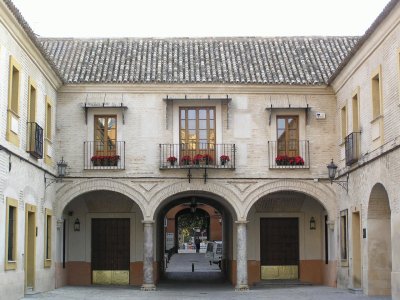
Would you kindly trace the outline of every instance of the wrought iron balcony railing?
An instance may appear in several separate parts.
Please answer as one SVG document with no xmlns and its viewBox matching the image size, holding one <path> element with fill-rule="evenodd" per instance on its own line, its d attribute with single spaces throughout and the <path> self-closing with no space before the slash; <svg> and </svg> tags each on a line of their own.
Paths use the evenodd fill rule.
<svg viewBox="0 0 400 300">
<path fill-rule="evenodd" d="M 100 141 L 88 141 L 84 142 L 84 169 L 125 169 L 125 141 L 120 141 L 110 140 L 106 142 Z"/>
<path fill-rule="evenodd" d="M 269 168 L 272 169 L 286 168 L 293 169 L 302 169 L 310 167 L 309 142 L 308 140 L 301 141 L 295 140 L 290 140 L 289 142 L 271 141 L 268 142 L 269 164 Z"/>
<path fill-rule="evenodd" d="M 160 169 L 198 168 L 232 169 L 235 169 L 235 144 L 225 144 L 203 143 L 190 143 L 188 144 L 160 144 Z"/>
<path fill-rule="evenodd" d="M 39 126 L 36 122 L 28 122 L 27 125 L 27 135 L 28 139 L 27 144 L 27 152 L 29 153 L 36 158 L 39 159 L 43 158 L 43 128 Z"/>
<path fill-rule="evenodd" d="M 359 160 L 360 152 L 360 132 L 354 132 L 345 137 L 345 151 L 346 165 L 349 166 L 358 161 Z"/>
</svg>

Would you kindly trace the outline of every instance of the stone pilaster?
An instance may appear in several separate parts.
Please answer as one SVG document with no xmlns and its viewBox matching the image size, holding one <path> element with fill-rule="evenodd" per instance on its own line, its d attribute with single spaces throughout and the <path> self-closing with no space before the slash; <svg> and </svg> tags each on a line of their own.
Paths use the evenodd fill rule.
<svg viewBox="0 0 400 300">
<path fill-rule="evenodd" d="M 237 280 L 235 290 L 238 291 L 244 291 L 249 289 L 248 285 L 248 281 L 247 254 L 247 221 L 236 221 L 237 227 Z"/>
<path fill-rule="evenodd" d="M 156 289 L 154 282 L 153 273 L 153 265 L 154 259 L 153 255 L 154 251 L 153 246 L 153 233 L 154 221 L 150 220 L 146 220 L 142 222 L 144 226 L 144 246 L 143 269 L 143 282 L 141 290 L 146 291 L 152 291 Z"/>
</svg>

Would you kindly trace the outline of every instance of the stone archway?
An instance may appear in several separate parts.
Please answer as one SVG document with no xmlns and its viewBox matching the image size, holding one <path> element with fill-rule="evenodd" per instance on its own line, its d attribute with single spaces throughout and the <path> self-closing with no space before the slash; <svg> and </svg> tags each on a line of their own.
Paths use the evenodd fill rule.
<svg viewBox="0 0 400 300">
<path fill-rule="evenodd" d="M 246 204 L 243 218 L 246 219 L 248 214 L 250 210 L 257 201 L 266 195 L 277 192 L 284 191 L 290 191 L 302 193 L 310 196 L 320 203 L 324 207 L 327 212 L 328 216 L 328 220 L 332 225 L 335 222 L 337 214 L 337 207 L 335 195 L 331 189 L 327 188 L 327 186 L 319 183 L 309 182 L 297 180 L 288 180 L 282 179 L 267 183 L 257 188 L 257 189 L 247 196 L 244 202 Z"/>
<path fill-rule="evenodd" d="M 391 289 L 392 256 L 391 233 L 391 213 L 390 204 L 387 192 L 385 188 L 382 184 L 378 183 L 373 186 L 369 199 L 367 222 L 367 239 L 368 267 L 367 274 L 368 282 L 367 291 L 368 295 L 391 295 Z"/>
<path fill-rule="evenodd" d="M 62 254 L 60 264 L 56 264 L 58 277 L 63 277 L 57 281 L 70 285 L 113 284 L 121 284 L 140 285 L 143 281 L 143 255 L 140 249 L 143 243 L 143 230 L 140 225 L 144 217 L 145 198 L 140 193 L 124 183 L 106 180 L 83 180 L 76 183 L 68 183 L 57 191 L 58 199 L 55 206 L 57 219 L 63 223 L 58 232 L 57 244 Z"/>
<path fill-rule="evenodd" d="M 222 282 L 226 279 L 233 281 L 235 269 L 231 266 L 236 262 L 233 258 L 234 253 L 233 234 L 235 226 L 234 222 L 237 220 L 237 206 L 236 196 L 224 188 L 213 184 L 201 186 L 196 185 L 190 186 L 177 184 L 169 187 L 163 190 L 162 194 L 167 197 L 161 200 L 160 203 L 154 213 L 154 219 L 156 222 L 156 230 L 157 234 L 156 241 L 156 259 L 160 277 L 169 278 L 176 275 L 171 273 L 170 269 L 164 269 L 162 262 L 164 256 L 163 241 L 165 232 L 165 228 L 161 228 L 165 224 L 164 219 L 168 212 L 178 208 L 185 204 L 190 209 L 193 201 L 198 204 L 197 209 L 206 209 L 203 207 L 208 207 L 219 212 L 220 221 L 216 218 L 212 221 L 217 223 L 212 226 L 217 225 L 223 229 L 220 229 L 223 243 L 223 259 L 220 265 L 222 267 L 217 266 L 218 274 L 214 271 L 210 274 L 206 273 L 209 271 L 203 271 L 202 277 L 198 274 L 189 274 L 185 277 L 181 277 L 181 284 L 194 279 L 191 275 L 196 277 L 197 282 L 207 282 L 212 278 L 218 282 Z M 172 260 L 178 256 L 187 255 L 184 253 L 191 253 L 193 249 L 189 247 L 188 251 L 179 251 L 183 249 L 186 250 L 186 244 L 185 248 L 179 249 Z M 225 199 L 222 195 L 231 194 L 231 198 Z M 210 264 L 209 268 L 215 268 L 216 264 Z M 205 259 L 205 253 L 200 253 L 203 259 Z M 217 189 L 218 193 L 214 193 Z M 204 246 L 203 251 L 206 251 Z"/>
<path fill-rule="evenodd" d="M 147 202 L 145 196 L 139 191 L 133 188 L 129 185 L 122 182 L 116 181 L 111 181 L 108 179 L 91 179 L 66 184 L 58 190 L 56 195 L 57 199 L 56 204 L 56 214 L 60 216 L 63 212 L 66 206 L 74 199 L 80 195 L 86 193 L 90 192 L 103 190 L 112 192 L 116 192 L 126 196 L 136 203 L 140 207 L 142 215 L 146 216 L 146 207 Z"/>
</svg>

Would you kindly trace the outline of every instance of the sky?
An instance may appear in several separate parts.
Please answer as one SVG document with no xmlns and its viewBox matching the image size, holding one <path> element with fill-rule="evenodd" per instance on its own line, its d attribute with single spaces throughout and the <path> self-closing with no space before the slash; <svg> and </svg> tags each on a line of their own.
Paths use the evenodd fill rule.
<svg viewBox="0 0 400 300">
<path fill-rule="evenodd" d="M 205 0 L 88 0 L 12 0 L 36 34 L 46 37 L 177 37 L 265 36 L 294 36 L 343 35 L 347 36 L 362 35 L 368 28 L 390 0 Z"/>
</svg>

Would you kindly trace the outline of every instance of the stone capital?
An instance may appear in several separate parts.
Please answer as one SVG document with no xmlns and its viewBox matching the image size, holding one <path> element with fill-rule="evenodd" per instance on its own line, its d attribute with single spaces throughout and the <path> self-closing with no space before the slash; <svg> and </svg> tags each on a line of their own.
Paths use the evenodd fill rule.
<svg viewBox="0 0 400 300">
<path fill-rule="evenodd" d="M 152 225 L 156 222 L 153 220 L 144 220 L 140 221 L 145 225 L 149 225 L 147 226 Z"/>
<path fill-rule="evenodd" d="M 245 225 L 250 222 L 244 219 L 243 220 L 239 220 L 235 221 L 235 224 L 243 224 Z"/>
</svg>

